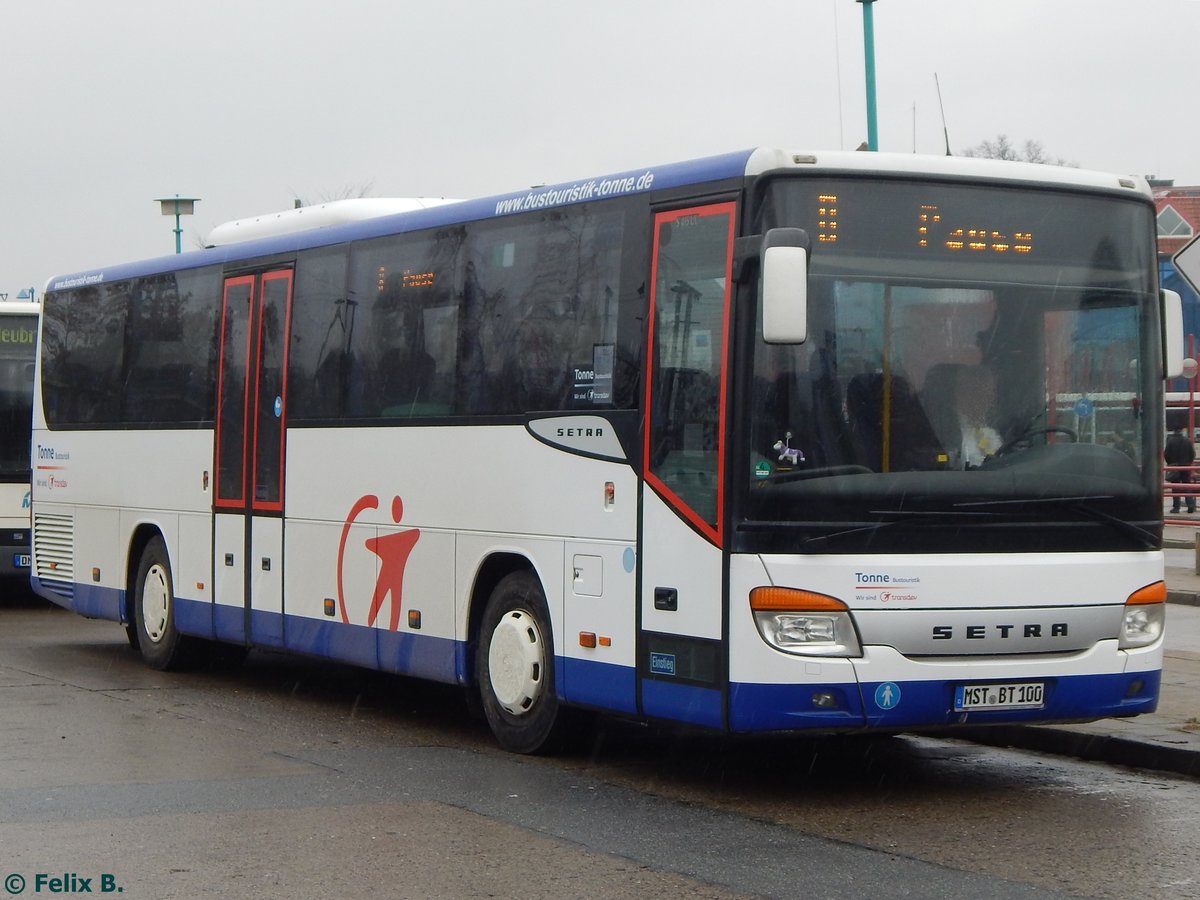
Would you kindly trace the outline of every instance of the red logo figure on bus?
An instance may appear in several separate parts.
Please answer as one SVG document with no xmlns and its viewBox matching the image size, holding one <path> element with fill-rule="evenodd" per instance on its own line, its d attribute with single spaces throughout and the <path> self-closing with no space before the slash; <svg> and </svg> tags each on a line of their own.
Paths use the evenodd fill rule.
<svg viewBox="0 0 1200 900">
<path fill-rule="evenodd" d="M 380 558 L 379 572 L 368 615 L 367 625 L 374 625 L 386 596 L 391 595 L 389 630 L 398 631 L 402 602 L 403 576 L 408 559 L 420 536 L 420 529 L 414 528 L 367 539 L 363 545 Z M 346 545 L 351 525 L 364 510 L 379 508 L 378 496 L 366 494 L 354 504 L 343 526 L 339 547 L 337 566 L 337 581 L 339 612 L 344 623 L 349 623 L 343 588 L 343 569 Z M 394 496 L 391 506 L 392 521 L 399 524 L 403 513 L 403 506 L 400 496 Z"/>
</svg>

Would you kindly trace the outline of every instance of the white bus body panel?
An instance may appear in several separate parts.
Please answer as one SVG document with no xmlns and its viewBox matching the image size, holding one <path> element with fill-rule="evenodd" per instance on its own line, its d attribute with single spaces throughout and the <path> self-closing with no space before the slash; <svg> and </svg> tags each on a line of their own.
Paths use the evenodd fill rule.
<svg viewBox="0 0 1200 900">
<path fill-rule="evenodd" d="M 294 429 L 288 432 L 285 608 L 293 631 L 292 616 L 316 622 L 344 621 L 362 627 L 391 630 L 393 602 L 400 601 L 397 631 L 464 647 L 469 638 L 470 605 L 478 572 L 488 558 L 500 553 L 530 560 L 546 593 L 556 651 L 562 658 L 633 667 L 634 625 L 633 556 L 636 509 L 636 477 L 627 465 L 569 454 L 533 439 L 523 426 L 438 428 L 402 427 L 384 429 Z M 411 549 L 403 563 L 402 598 L 387 594 L 371 625 L 370 612 L 376 593 L 391 586 L 380 557 L 367 543 L 408 532 Z M 581 630 L 611 638 L 608 646 L 591 649 L 579 646 Z M 585 571 L 580 594 L 575 593 L 577 555 Z M 511 476 L 520 470 L 538 473 L 534 483 Z M 614 483 L 614 502 L 606 507 L 605 482 Z M 419 627 L 409 626 L 409 610 L 420 613 Z M 331 472 L 330 460 L 346 460 Z M 324 612 L 334 600 L 335 617 Z M 428 677 L 448 677 L 443 668 Z"/>
<path fill-rule="evenodd" d="M 565 547 L 564 596 L 564 641 L 559 647 L 560 653 L 572 658 L 631 668 L 635 665 L 634 619 L 635 579 L 635 551 L 632 543 L 602 543 L 568 542 Z M 595 648 L 582 648 L 578 637 L 583 633 L 595 634 L 599 643 Z"/>
<path fill-rule="evenodd" d="M 647 488 L 643 500 L 643 530 L 651 550 L 642 554 L 642 629 L 649 631 L 720 640 L 722 632 L 722 552 L 694 530 L 656 494 Z M 670 611 L 655 609 L 655 588 L 669 588 L 677 590 L 678 609 Z"/>
<path fill-rule="evenodd" d="M 590 459 L 552 448 L 532 438 L 523 426 L 437 427 L 403 426 L 395 428 L 289 429 L 288 436 L 286 511 L 289 519 L 336 522 L 340 526 L 355 500 L 368 495 L 378 496 L 381 508 L 359 519 L 392 527 L 389 505 L 394 495 L 403 498 L 402 526 L 495 533 L 570 536 L 633 542 L 636 507 L 635 476 L 626 464 Z M 604 508 L 604 485 L 615 481 L 616 504 L 610 512 Z M 514 477 L 521 472 L 535 473 L 532 479 Z"/>
<path fill-rule="evenodd" d="M 212 434 L 202 430 L 182 430 L 155 434 L 153 441 L 138 431 L 81 431 L 50 434 L 40 429 L 33 436 L 33 504 L 35 517 L 58 516 L 72 524 L 73 543 L 63 551 L 70 559 L 59 559 L 45 547 L 34 547 L 33 575 L 57 595 L 74 594 L 72 607 L 85 614 L 126 620 L 123 598 L 128 573 L 137 568 L 132 538 L 142 525 L 161 533 L 167 545 L 176 594 L 186 601 L 211 602 L 212 555 L 211 540 L 211 496 L 205 476 L 212 468 Z M 68 564 L 74 586 L 61 577 Z"/>
</svg>

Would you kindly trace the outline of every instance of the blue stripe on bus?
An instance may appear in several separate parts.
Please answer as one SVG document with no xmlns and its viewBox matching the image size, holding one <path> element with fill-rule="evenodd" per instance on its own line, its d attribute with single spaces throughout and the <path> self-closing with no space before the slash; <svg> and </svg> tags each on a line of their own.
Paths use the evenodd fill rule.
<svg viewBox="0 0 1200 900">
<path fill-rule="evenodd" d="M 811 729 L 837 729 L 860 728 L 865 721 L 857 684 L 764 684 L 732 683 L 730 687 L 730 729 L 735 732 Z M 833 708 L 825 708 L 815 705 L 813 697 L 819 694 L 831 694 L 839 705 Z"/>
<path fill-rule="evenodd" d="M 1132 716 L 1155 711 L 1162 672 L 1149 672 L 1011 679 L 1025 681 L 1046 681 L 1045 708 L 1020 710 L 982 710 L 964 714 L 953 711 L 954 682 L 922 681 L 852 684 L 731 684 L 729 691 L 729 728 L 735 732 L 767 731 L 871 729 L 890 730 L 961 724 L 993 724 Z M 467 670 L 467 644 L 446 638 L 254 611 L 252 625 L 257 634 L 279 634 L 281 623 L 287 638 L 287 650 L 394 673 L 448 683 L 460 683 Z M 562 657 L 555 660 L 560 693 L 567 702 L 622 713 L 636 714 L 636 676 L 633 668 Z M 642 685 L 643 712 L 648 716 L 720 729 L 725 727 L 720 690 L 645 678 Z M 33 587 L 43 597 L 87 617 L 122 621 L 124 590 L 79 582 L 71 585 L 69 595 L 34 578 Z M 244 609 L 176 597 L 176 626 L 188 634 L 211 638 L 215 619 L 219 634 L 240 634 L 244 626 Z M 880 708 L 873 698 L 889 685 L 897 699 L 890 709 Z M 832 694 L 837 705 L 831 709 L 813 703 L 815 694 Z"/>
<path fill-rule="evenodd" d="M 251 626 L 255 629 L 255 646 L 273 646 L 258 639 L 259 634 L 276 635 L 280 634 L 280 619 L 287 644 L 274 644 L 288 651 L 331 659 L 382 671 L 451 684 L 459 683 L 457 642 L 453 639 L 410 632 L 396 632 L 332 620 L 326 621 L 255 611 Z"/>
<path fill-rule="evenodd" d="M 647 716 L 703 726 L 716 729 L 724 729 L 723 703 L 721 692 L 715 689 L 670 682 L 656 679 L 643 679 L 642 684 L 642 700 L 643 712 Z"/>
<path fill-rule="evenodd" d="M 454 639 L 416 634 L 412 632 L 398 632 L 378 630 L 380 668 L 386 671 L 450 684 L 459 683 L 456 667 L 457 653 L 457 643 Z"/>
<path fill-rule="evenodd" d="M 556 672 L 559 693 L 567 702 L 611 711 L 632 714 L 637 714 L 636 693 L 636 675 L 634 667 L 609 664 L 591 660 L 559 657 Z"/>
<path fill-rule="evenodd" d="M 1043 681 L 1045 685 L 1044 707 L 1039 709 L 982 710 L 966 713 L 953 711 L 955 685 L 964 683 L 964 679 L 938 682 L 900 682 L 900 701 L 889 710 L 880 709 L 872 700 L 881 684 L 865 683 L 861 689 L 869 711 L 866 720 L 867 727 L 874 728 L 913 727 L 921 725 L 1010 723 L 1115 717 L 1151 712 L 1156 708 L 1160 671 L 1101 675 L 1060 676 L 1051 678 L 1026 677 L 1003 679 L 1010 682 Z M 970 683 L 988 683 L 997 679 L 986 679 Z M 1140 682 L 1140 690 L 1131 691 Z"/>
<path fill-rule="evenodd" d="M 297 617 L 289 617 L 285 627 L 289 649 L 312 655 L 375 669 L 379 669 L 379 651 L 376 629 L 367 626 Z"/>
<path fill-rule="evenodd" d="M 184 633 L 210 639 L 214 636 L 214 613 L 212 604 L 204 601 L 199 601 L 176 596 L 174 606 L 175 621 L 177 629 Z M 242 610 L 237 610 L 240 616 Z"/>
<path fill-rule="evenodd" d="M 492 218 L 525 210 L 517 208 L 503 214 L 497 210 L 506 201 L 519 201 L 530 195 L 581 194 L 579 202 L 631 195 L 743 176 L 753 150 L 744 150 L 711 157 L 639 169 L 517 192 L 444 205 L 212 248 L 117 265 L 51 278 L 47 290 L 51 292 L 147 275 L 242 261 L 263 256 L 294 253 L 305 249 Z M 628 190 L 620 189 L 607 194 L 586 191 L 588 186 L 604 183 L 634 185 Z M 557 208 L 574 204 L 567 202 L 545 204 L 545 208 Z M 544 208 L 535 204 L 532 209 Z"/>
<path fill-rule="evenodd" d="M 255 636 L 255 647 L 276 648 L 335 660 L 388 672 L 448 683 L 458 683 L 463 657 L 458 642 L 451 639 L 406 632 L 394 632 L 336 621 L 322 621 L 254 610 L 251 621 Z M 243 608 L 176 597 L 174 611 L 176 626 L 182 633 L 209 639 L 216 633 L 238 644 L 244 631 L 245 613 Z M 121 621 L 125 591 L 114 588 L 80 583 L 70 584 L 70 595 L 49 588 L 33 578 L 33 587 L 40 595 L 85 617 Z M 280 642 L 281 623 L 287 634 L 286 648 Z"/>
<path fill-rule="evenodd" d="M 255 648 L 277 649 L 324 658 L 381 671 L 448 683 L 458 683 L 460 659 L 457 642 L 452 639 L 407 632 L 395 632 L 332 620 L 319 620 L 252 609 L 251 618 Z M 216 618 L 216 634 L 228 638 L 244 633 L 244 610 L 239 607 L 216 605 L 212 613 Z M 207 610 L 209 604 L 197 604 Z"/>
<path fill-rule="evenodd" d="M 73 611 L 90 618 L 120 620 L 124 592 L 118 589 L 105 587 L 96 584 L 76 583 L 73 587 L 73 599 L 69 608 Z"/>
<path fill-rule="evenodd" d="M 199 605 L 207 610 L 210 621 L 208 627 L 209 633 L 219 640 L 223 640 L 237 643 L 243 643 L 245 639 L 245 611 L 243 606 L 231 606 L 219 604 L 201 603 Z M 181 606 L 189 602 L 182 598 L 176 598 L 177 605 Z M 190 628 L 180 628 L 187 633 L 200 633 Z M 178 621 L 182 624 L 186 621 L 180 617 Z"/>
<path fill-rule="evenodd" d="M 1155 711 L 1161 672 L 1137 672 L 1103 675 L 1063 676 L 1043 679 L 1035 676 L 1007 679 L 1011 681 L 1044 681 L 1046 685 L 1045 706 L 1039 709 L 983 710 L 966 713 L 953 711 L 954 690 L 959 681 L 903 681 L 891 683 L 863 683 L 860 691 L 855 685 L 733 684 L 730 688 L 730 728 L 734 731 L 829 729 L 861 727 L 884 730 L 949 726 L 1093 719 L 1136 715 Z M 815 706 L 813 695 L 832 691 L 844 705 L 841 709 L 827 709 Z M 890 685 L 898 699 L 890 709 L 883 709 L 874 702 L 877 691 Z"/>
</svg>

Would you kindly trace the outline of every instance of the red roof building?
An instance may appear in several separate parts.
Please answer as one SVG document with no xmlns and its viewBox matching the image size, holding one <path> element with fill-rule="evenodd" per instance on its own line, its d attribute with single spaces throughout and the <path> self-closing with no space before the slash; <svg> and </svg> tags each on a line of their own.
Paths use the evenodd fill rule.
<svg viewBox="0 0 1200 900">
<path fill-rule="evenodd" d="M 1150 179 L 1157 215 L 1158 253 L 1170 258 L 1200 231 L 1200 186 L 1176 187 L 1173 182 Z"/>
<path fill-rule="evenodd" d="M 1152 191 L 1157 217 L 1157 244 L 1160 287 L 1178 292 L 1183 300 L 1184 331 L 1188 338 L 1188 354 L 1196 354 L 1200 343 L 1200 300 L 1191 286 L 1175 268 L 1172 257 L 1200 232 L 1200 186 L 1175 187 L 1173 181 L 1150 178 L 1149 183 Z M 1190 386 L 1183 378 L 1176 378 L 1168 383 L 1168 391 L 1187 391 Z"/>
</svg>

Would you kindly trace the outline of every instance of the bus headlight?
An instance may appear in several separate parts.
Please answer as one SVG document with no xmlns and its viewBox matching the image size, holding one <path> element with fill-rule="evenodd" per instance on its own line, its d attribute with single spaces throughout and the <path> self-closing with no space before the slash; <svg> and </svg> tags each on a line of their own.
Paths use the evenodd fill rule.
<svg viewBox="0 0 1200 900">
<path fill-rule="evenodd" d="M 765 641 L 777 649 L 791 654 L 814 656 L 858 657 L 863 654 L 850 611 L 842 601 L 822 594 L 794 589 L 771 587 L 757 587 L 750 592 L 750 604 L 757 628 Z"/>
<path fill-rule="evenodd" d="M 1165 622 L 1165 611 L 1166 589 L 1165 582 L 1159 581 L 1136 591 L 1127 599 L 1119 637 L 1119 648 L 1130 649 L 1148 646 L 1159 640 L 1163 634 Z"/>
</svg>

